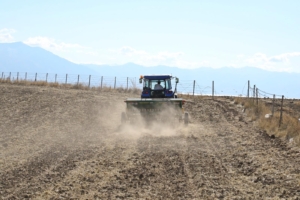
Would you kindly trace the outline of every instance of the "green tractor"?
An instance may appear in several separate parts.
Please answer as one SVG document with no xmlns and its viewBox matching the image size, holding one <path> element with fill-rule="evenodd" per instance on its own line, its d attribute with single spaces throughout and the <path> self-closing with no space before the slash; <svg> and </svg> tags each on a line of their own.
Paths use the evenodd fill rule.
<svg viewBox="0 0 300 200">
<path fill-rule="evenodd" d="M 171 122 L 173 118 L 179 121 L 183 121 L 186 126 L 189 122 L 189 113 L 185 112 L 183 106 L 186 102 L 184 99 L 178 98 L 176 92 L 178 82 L 179 84 L 179 79 L 170 75 L 146 75 L 140 77 L 139 82 L 143 85 L 143 89 L 141 94 L 141 98 L 129 98 L 125 100 L 126 106 L 126 112 L 122 112 L 121 119 L 122 123 L 129 121 L 133 124 L 140 115 L 146 121 L 154 121 L 158 120 L 164 122 Z M 172 80 L 175 81 L 175 85 L 174 90 L 171 85 Z"/>
</svg>

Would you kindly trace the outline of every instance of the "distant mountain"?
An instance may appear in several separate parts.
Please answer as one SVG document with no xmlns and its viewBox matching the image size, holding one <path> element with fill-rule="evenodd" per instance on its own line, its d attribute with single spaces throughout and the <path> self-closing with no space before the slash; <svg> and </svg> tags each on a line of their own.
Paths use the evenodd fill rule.
<svg viewBox="0 0 300 200">
<path fill-rule="evenodd" d="M 73 63 L 54 54 L 39 47 L 31 47 L 25 44 L 20 42 L 14 43 L 0 43 L 0 70 L 3 72 L 13 72 L 46 73 L 56 73 L 61 74 L 65 73 L 84 74 L 92 74 L 96 72 L 84 66 Z"/>
<path fill-rule="evenodd" d="M 189 92 L 193 92 L 193 80 L 196 80 L 195 89 L 197 93 L 211 93 L 212 80 L 213 82 L 214 80 L 215 92 L 220 95 L 246 95 L 247 93 L 248 79 L 252 88 L 254 83 L 259 89 L 271 94 L 284 95 L 290 98 L 300 98 L 300 73 L 274 72 L 264 70 L 252 67 L 235 68 L 225 67 L 216 69 L 205 67 L 194 69 L 183 69 L 174 67 L 162 66 L 146 67 L 131 63 L 126 64 L 117 66 L 101 65 L 84 65 L 86 66 L 102 75 L 122 77 L 138 77 L 145 74 L 171 74 L 180 78 L 179 88 L 183 91 Z M 271 96 L 261 92 L 261 95 Z M 250 91 L 251 96 L 254 91 Z"/>
<path fill-rule="evenodd" d="M 247 81 L 250 80 L 251 88 L 255 84 L 259 89 L 271 94 L 284 95 L 290 98 L 300 98 L 300 73 L 273 72 L 251 67 L 235 68 L 226 67 L 215 69 L 205 67 L 194 69 L 183 69 L 175 67 L 163 66 L 159 66 L 147 67 L 131 63 L 116 66 L 104 65 L 82 64 L 77 64 L 73 63 L 39 47 L 31 47 L 18 41 L 17 43 L 0 43 L 0 72 L 20 72 L 37 73 L 73 74 L 88 75 L 105 76 L 128 77 L 138 77 L 145 74 L 171 74 L 180 78 L 180 82 L 178 86 L 178 91 L 191 93 L 193 90 L 193 81 L 196 80 L 195 89 L 196 93 L 208 94 L 211 93 L 211 85 L 213 80 L 215 84 L 215 92 L 220 95 L 247 95 Z M 260 95 L 265 95 L 262 91 Z"/>
</svg>

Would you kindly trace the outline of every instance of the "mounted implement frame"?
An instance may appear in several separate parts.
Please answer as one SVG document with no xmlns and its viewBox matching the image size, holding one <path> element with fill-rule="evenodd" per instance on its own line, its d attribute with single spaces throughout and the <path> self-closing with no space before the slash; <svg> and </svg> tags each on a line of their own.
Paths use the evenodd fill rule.
<svg viewBox="0 0 300 200">
<path fill-rule="evenodd" d="M 168 75 L 146 75 L 140 77 L 140 83 L 143 83 L 143 90 L 141 94 L 141 98 L 129 98 L 125 100 L 126 106 L 126 112 L 122 112 L 121 119 L 122 123 L 129 121 L 132 123 L 134 123 L 140 115 L 146 122 L 151 121 L 169 122 L 173 122 L 173 119 L 179 119 L 176 121 L 183 121 L 186 126 L 189 122 L 189 113 L 185 112 L 183 106 L 186 102 L 183 98 L 178 98 L 176 93 L 177 89 L 177 83 L 179 82 L 179 78 Z M 173 90 L 171 80 L 175 80 L 175 88 L 173 92 Z"/>
</svg>

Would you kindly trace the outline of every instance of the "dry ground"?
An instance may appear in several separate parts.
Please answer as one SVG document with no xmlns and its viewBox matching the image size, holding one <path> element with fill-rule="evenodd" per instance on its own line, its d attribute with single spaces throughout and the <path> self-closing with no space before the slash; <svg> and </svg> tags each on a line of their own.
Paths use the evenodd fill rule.
<svg viewBox="0 0 300 200">
<path fill-rule="evenodd" d="M 255 127 L 257 126 L 242 111 L 241 107 L 226 99 L 212 101 L 208 99 L 199 99 L 185 105 L 191 116 L 191 122 L 188 127 L 181 125 L 169 127 L 162 124 L 151 127 L 132 126 L 130 125 L 120 126 L 120 113 L 125 110 L 124 99 L 135 95 L 125 93 L 105 92 L 26 86 L 18 86 L 2 84 L 0 90 L 0 199 L 168 199 L 297 199 L 300 195 L 300 158 L 298 149 L 276 138 L 272 138 Z"/>
</svg>

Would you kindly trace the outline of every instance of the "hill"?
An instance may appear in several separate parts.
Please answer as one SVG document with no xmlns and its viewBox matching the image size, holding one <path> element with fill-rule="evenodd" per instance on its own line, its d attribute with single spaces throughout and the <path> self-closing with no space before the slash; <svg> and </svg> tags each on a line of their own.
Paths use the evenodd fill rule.
<svg viewBox="0 0 300 200">
<path fill-rule="evenodd" d="M 159 66 L 147 67 L 131 63 L 116 66 L 106 65 L 80 64 L 73 63 L 50 52 L 38 47 L 31 47 L 18 41 L 17 43 L 0 43 L 0 72 L 13 72 L 44 73 L 69 74 L 92 75 L 97 76 L 138 77 L 144 74 L 171 74 L 179 77 L 181 81 L 178 86 L 182 92 L 192 92 L 193 88 L 193 80 L 196 80 L 196 92 L 203 94 L 211 93 L 211 85 L 213 80 L 215 83 L 215 92 L 219 95 L 247 95 L 247 81 L 250 80 L 251 87 L 255 84 L 258 88 L 271 94 L 284 95 L 289 98 L 300 98 L 300 73 L 274 72 L 251 67 L 235 68 L 225 67 L 216 69 L 205 67 L 193 69 L 185 69 L 167 66 Z M 261 95 L 265 95 L 263 92 Z"/>
<path fill-rule="evenodd" d="M 25 44 L 20 42 L 14 43 L 0 43 L 0 70 L 3 72 L 13 72 L 44 73 L 56 73 L 61 74 L 65 73 L 84 74 L 92 74 L 97 72 L 92 70 L 81 65 L 76 64 L 69 61 L 54 54 L 39 47 L 31 47 Z"/>
<path fill-rule="evenodd" d="M 300 74 L 298 73 L 276 72 L 268 71 L 252 67 L 235 68 L 225 67 L 216 69 L 205 67 L 193 69 L 187 69 L 165 66 L 146 67 L 132 63 L 128 63 L 126 64 L 117 66 L 101 65 L 84 65 L 99 73 L 105 74 L 109 76 L 134 76 L 138 77 L 144 74 L 171 74 L 179 77 L 181 81 L 178 87 L 187 88 L 191 93 L 193 84 L 193 80 L 196 80 L 196 89 L 198 93 L 210 93 L 212 81 L 215 81 L 215 92 L 220 95 L 247 95 L 247 83 L 249 79 L 251 87 L 255 84 L 258 88 L 271 94 L 284 95 L 290 98 L 300 98 L 300 80 Z"/>
</svg>

